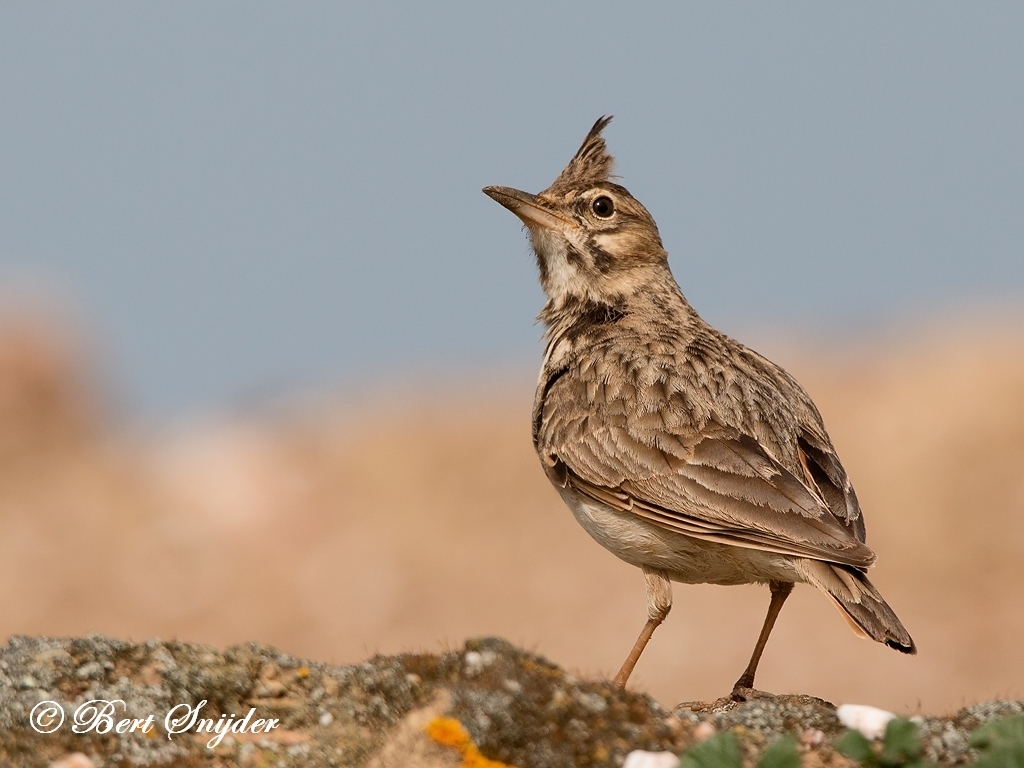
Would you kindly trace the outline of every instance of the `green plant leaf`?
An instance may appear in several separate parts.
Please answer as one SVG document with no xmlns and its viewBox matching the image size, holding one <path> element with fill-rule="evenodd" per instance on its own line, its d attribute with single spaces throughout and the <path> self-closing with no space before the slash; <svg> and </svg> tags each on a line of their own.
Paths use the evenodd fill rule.
<svg viewBox="0 0 1024 768">
<path fill-rule="evenodd" d="M 859 732 L 854 730 L 847 730 L 833 744 L 834 749 L 843 755 L 866 766 L 876 766 L 878 761 L 869 740 Z"/>
<path fill-rule="evenodd" d="M 899 766 L 918 761 L 921 753 L 920 734 L 918 726 L 914 723 L 904 718 L 895 718 L 887 724 L 885 733 L 883 737 L 883 749 L 879 760 L 884 766 Z"/>
<path fill-rule="evenodd" d="M 680 768 L 742 768 L 742 760 L 738 740 L 733 732 L 725 732 L 713 736 L 702 742 L 691 747 L 680 756 Z"/>
<path fill-rule="evenodd" d="M 801 762 L 801 757 L 798 751 L 796 738 L 792 735 L 787 735 L 767 746 L 758 763 L 758 768 L 800 768 Z"/>
<path fill-rule="evenodd" d="M 1024 745 L 1024 716 L 1008 716 L 982 726 L 973 733 L 970 738 L 971 747 L 982 749 L 999 744 L 1019 744 Z"/>
<path fill-rule="evenodd" d="M 1024 745 L 1017 745 L 1011 746 L 1003 745 L 984 752 L 974 764 L 975 768 L 1024 768 Z"/>
<path fill-rule="evenodd" d="M 1024 768 L 1024 716 L 1010 716 L 985 725 L 974 732 L 970 739 L 970 744 L 982 751 L 981 755 L 975 764 L 976 768 Z"/>
</svg>

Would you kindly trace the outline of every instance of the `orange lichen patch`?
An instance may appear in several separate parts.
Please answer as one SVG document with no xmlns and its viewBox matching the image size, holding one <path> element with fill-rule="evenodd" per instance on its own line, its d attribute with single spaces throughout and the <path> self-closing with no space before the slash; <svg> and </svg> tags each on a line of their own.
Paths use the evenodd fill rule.
<svg viewBox="0 0 1024 768">
<path fill-rule="evenodd" d="M 466 730 L 457 719 L 446 717 L 436 717 L 427 724 L 425 731 L 430 738 L 442 745 L 453 747 L 464 753 L 469 746 L 475 746 Z"/>
<path fill-rule="evenodd" d="M 297 669 L 297 676 L 300 678 L 305 678 L 309 676 L 310 672 L 309 668 L 305 666 L 302 666 Z"/>
<path fill-rule="evenodd" d="M 437 717 L 430 721 L 424 729 L 427 735 L 437 743 L 457 749 L 463 756 L 462 768 L 514 768 L 504 763 L 488 759 L 481 754 L 466 730 L 457 719 L 446 717 Z"/>
</svg>

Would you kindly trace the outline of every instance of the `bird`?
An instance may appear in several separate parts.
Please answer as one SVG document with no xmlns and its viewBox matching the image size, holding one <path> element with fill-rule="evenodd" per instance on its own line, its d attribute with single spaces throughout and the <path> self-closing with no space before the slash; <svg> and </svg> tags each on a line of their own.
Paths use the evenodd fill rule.
<svg viewBox="0 0 1024 768">
<path fill-rule="evenodd" d="M 865 522 L 857 497 L 814 403 L 796 379 L 776 364 L 707 324 L 689 303 L 672 274 L 657 225 L 648 210 L 618 183 L 602 133 L 612 116 L 598 119 L 571 160 L 551 185 L 536 195 L 505 186 L 487 186 L 482 191 L 516 215 L 528 231 L 546 301 L 537 319 L 544 326 L 545 350 L 532 412 L 532 440 L 545 473 L 582 528 L 602 546 L 644 572 L 648 620 L 612 682 L 623 689 L 650 638 L 672 608 L 672 583 L 769 586 L 769 608 L 748 664 L 729 694 L 736 701 L 755 695 L 754 679 L 765 645 L 783 605 L 797 583 L 813 585 L 832 601 L 855 633 L 907 654 L 917 653 L 913 639 L 865 573 L 877 557 L 865 542 Z"/>
</svg>

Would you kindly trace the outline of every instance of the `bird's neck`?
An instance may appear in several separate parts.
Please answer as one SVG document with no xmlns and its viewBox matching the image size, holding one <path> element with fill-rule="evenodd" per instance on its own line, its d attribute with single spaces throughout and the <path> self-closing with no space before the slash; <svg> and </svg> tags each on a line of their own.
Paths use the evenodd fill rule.
<svg viewBox="0 0 1024 768">
<path fill-rule="evenodd" d="M 667 267 L 652 268 L 618 279 L 614 288 L 598 292 L 589 289 L 586 293 L 565 293 L 549 298 L 537 319 L 546 326 L 545 335 L 550 346 L 564 339 L 597 338 L 628 330 L 633 335 L 649 330 L 652 334 L 667 331 L 675 333 L 684 332 L 701 321 L 681 292 Z"/>
</svg>

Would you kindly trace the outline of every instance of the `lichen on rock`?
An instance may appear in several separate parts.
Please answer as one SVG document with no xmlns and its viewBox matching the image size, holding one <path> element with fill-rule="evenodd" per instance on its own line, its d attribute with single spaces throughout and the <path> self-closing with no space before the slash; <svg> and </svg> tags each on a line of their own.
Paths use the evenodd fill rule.
<svg viewBox="0 0 1024 768">
<path fill-rule="evenodd" d="M 738 735 L 745 763 L 753 764 L 766 746 L 784 733 L 797 735 L 807 766 L 847 765 L 828 745 L 841 730 L 833 704 L 812 697 L 759 695 L 746 702 L 692 702 L 669 711 L 644 694 L 616 688 L 610 682 L 580 680 L 542 658 L 494 637 L 469 641 L 462 649 L 442 654 L 407 654 L 375 657 L 360 665 L 336 666 L 298 659 L 268 646 L 251 643 L 220 650 L 207 645 L 153 640 L 136 643 L 96 636 L 66 639 L 14 637 L 0 651 L 0 766 L 50 768 L 54 765 L 131 766 L 350 766 L 434 768 L 475 765 L 550 768 L 585 766 L 621 766 L 633 750 L 678 753 L 708 733 L 730 731 Z M 963 762 L 970 754 L 968 733 L 997 717 L 1024 711 L 1022 702 L 993 702 L 973 706 L 947 718 L 923 718 L 922 737 L 928 758 L 948 764 Z M 151 721 L 147 730 L 74 733 L 74 713 L 88 701 L 116 701 L 114 720 Z M 250 721 L 274 722 L 268 730 L 217 733 L 169 732 L 165 717 L 174 707 L 197 708 L 211 726 L 239 723 L 251 709 Z M 41 733 L 30 725 L 30 715 L 40 702 L 53 702 L 52 717 L 66 721 L 52 733 Z"/>
</svg>

